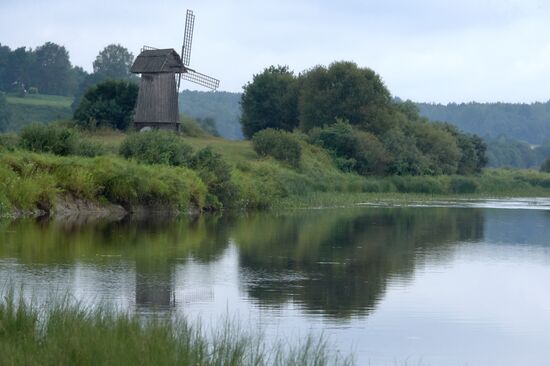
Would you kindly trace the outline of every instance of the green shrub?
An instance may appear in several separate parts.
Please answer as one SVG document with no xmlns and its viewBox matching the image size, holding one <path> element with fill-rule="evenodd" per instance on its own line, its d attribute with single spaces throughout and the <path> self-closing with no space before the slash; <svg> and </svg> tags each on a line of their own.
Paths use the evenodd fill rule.
<svg viewBox="0 0 550 366">
<path fill-rule="evenodd" d="M 549 158 L 541 165 L 540 170 L 542 172 L 550 173 L 550 158 Z"/>
<path fill-rule="evenodd" d="M 477 192 L 480 188 L 480 184 L 474 178 L 458 176 L 453 176 L 449 183 L 449 189 L 450 193 L 464 194 L 465 193 L 473 193 Z"/>
<path fill-rule="evenodd" d="M 173 133 L 165 131 L 150 131 L 146 132 L 135 133 L 128 136 L 122 143 L 119 151 L 122 156 L 128 159 L 132 159 L 149 164 L 162 164 L 176 166 L 188 166 L 192 156 L 192 148 L 181 140 L 178 136 Z"/>
<path fill-rule="evenodd" d="M 261 156 L 270 156 L 280 161 L 287 163 L 294 167 L 299 167 L 302 152 L 300 142 L 289 132 L 269 128 L 260 131 L 255 134 L 252 139 L 252 145 L 257 154 Z"/>
<path fill-rule="evenodd" d="M 107 80 L 91 87 L 87 90 L 81 100 L 79 105 L 74 114 L 74 118 L 81 126 L 85 127 L 108 126 L 120 130 L 125 130 L 130 124 L 138 93 L 139 87 L 132 82 L 120 80 Z"/>
<path fill-rule="evenodd" d="M 181 132 L 186 136 L 193 137 L 204 137 L 208 135 L 208 134 L 196 121 L 191 118 L 187 117 L 182 117 L 180 120 L 181 124 L 180 125 Z"/>
<path fill-rule="evenodd" d="M 406 193 L 441 194 L 446 193 L 446 187 L 441 178 L 426 176 L 412 177 L 414 176 L 395 176 L 391 177 L 391 181 L 396 188 L 397 192 Z"/>
<path fill-rule="evenodd" d="M 20 134 L 19 146 L 24 149 L 35 152 L 45 152 L 63 156 L 71 154 L 74 152 L 77 141 L 77 137 L 74 131 L 68 128 L 55 126 L 48 126 L 41 124 L 31 124 L 23 129 Z"/>
<path fill-rule="evenodd" d="M 375 175 L 383 175 L 387 169 L 391 159 L 390 155 L 377 137 L 370 133 L 354 129 L 346 120 L 338 120 L 333 125 L 323 128 L 315 128 L 310 131 L 310 141 L 314 144 L 318 145 L 329 151 L 333 157 L 335 163 L 338 168 L 345 172 L 349 172 L 354 171 L 363 176 L 374 174 Z"/>
<path fill-rule="evenodd" d="M 237 194 L 236 188 L 231 180 L 231 167 L 225 162 L 220 154 L 213 151 L 210 147 L 206 147 L 197 152 L 191 160 L 190 167 L 195 170 L 201 179 L 207 187 L 209 195 L 206 198 L 206 205 L 215 209 L 221 208 L 221 206 L 228 206 L 235 201 Z"/>
</svg>

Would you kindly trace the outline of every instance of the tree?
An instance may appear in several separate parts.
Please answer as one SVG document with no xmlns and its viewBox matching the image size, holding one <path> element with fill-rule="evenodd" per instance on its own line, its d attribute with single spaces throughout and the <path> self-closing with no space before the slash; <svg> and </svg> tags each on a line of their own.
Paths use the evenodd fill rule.
<svg viewBox="0 0 550 366">
<path fill-rule="evenodd" d="M 540 170 L 542 172 L 550 173 L 550 158 L 549 158 L 541 165 Z"/>
<path fill-rule="evenodd" d="M 373 70 L 366 68 L 359 68 L 354 62 L 335 62 L 328 67 L 318 66 L 306 72 L 300 76 L 301 84 L 299 102 L 299 118 L 301 130 L 307 131 L 315 126 L 320 127 L 335 123 L 337 118 L 348 120 L 350 124 L 371 132 L 380 133 L 390 128 L 392 119 L 389 113 L 391 98 L 390 94 L 380 78 Z"/>
<path fill-rule="evenodd" d="M 244 91 L 241 98 L 241 106 L 242 110 L 241 121 L 242 126 L 245 137 L 250 138 L 258 131 L 269 128 L 291 131 L 298 126 L 298 115 L 297 110 L 298 94 L 297 81 L 292 71 L 286 66 L 272 66 L 265 69 L 262 73 L 253 76 L 253 81 L 243 87 Z"/>
<path fill-rule="evenodd" d="M 48 42 L 37 48 L 35 52 L 35 63 L 33 68 L 34 80 L 34 86 L 38 87 L 39 91 L 44 94 L 67 95 L 71 95 L 73 91 L 71 88 L 71 71 L 72 67 L 69 58 L 68 51 L 63 47 L 51 42 Z"/>
<path fill-rule="evenodd" d="M 125 130 L 130 125 L 138 93 L 138 86 L 132 82 L 124 81 L 107 80 L 88 89 L 84 95 L 74 115 L 75 120 L 85 127 L 106 126 L 121 130 Z"/>
<path fill-rule="evenodd" d="M 93 64 L 93 72 L 100 75 L 103 80 L 108 79 L 129 79 L 131 76 L 130 69 L 132 65 L 134 58 L 133 54 L 129 52 L 126 48 L 118 44 L 112 44 L 105 47 L 97 56 Z"/>
</svg>

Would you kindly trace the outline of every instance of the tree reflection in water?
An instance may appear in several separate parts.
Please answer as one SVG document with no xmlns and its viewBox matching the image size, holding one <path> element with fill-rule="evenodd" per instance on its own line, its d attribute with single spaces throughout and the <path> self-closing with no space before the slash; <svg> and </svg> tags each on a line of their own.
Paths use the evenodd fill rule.
<svg viewBox="0 0 550 366">
<path fill-rule="evenodd" d="M 185 266 L 185 261 L 190 258 L 199 263 L 214 263 L 222 257 L 232 242 L 237 247 L 240 286 L 259 306 L 278 307 L 292 301 L 305 310 L 338 318 L 368 314 L 382 297 L 389 281 L 397 277 L 405 280 L 411 276 L 417 263 L 430 255 L 430 260 L 445 259 L 459 243 L 475 241 L 483 238 L 484 217 L 482 210 L 443 208 L 357 208 L 235 215 L 228 214 L 174 219 L 162 217 L 112 222 L 102 221 L 83 221 L 21 220 L 0 222 L 0 258 L 14 258 L 21 264 L 31 269 L 36 266 L 53 270 L 83 266 L 93 267 L 97 276 L 101 273 L 101 281 L 116 281 L 115 277 L 109 278 L 115 264 L 124 263 L 126 274 L 133 278 L 134 303 L 139 310 L 168 309 L 176 307 L 176 266 Z"/>
</svg>

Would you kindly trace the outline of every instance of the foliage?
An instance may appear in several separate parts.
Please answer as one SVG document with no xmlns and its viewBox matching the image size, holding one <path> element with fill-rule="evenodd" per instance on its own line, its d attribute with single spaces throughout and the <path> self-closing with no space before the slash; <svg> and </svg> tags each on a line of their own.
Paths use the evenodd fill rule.
<svg viewBox="0 0 550 366">
<path fill-rule="evenodd" d="M 515 140 L 500 136 L 500 138 L 487 140 L 487 149 L 488 165 L 491 167 L 526 168 L 539 167 L 550 155 L 550 142 L 534 147 L 525 142 Z"/>
<path fill-rule="evenodd" d="M 36 56 L 34 73 L 36 76 L 36 82 L 32 84 L 45 94 L 64 95 L 70 95 L 75 86 L 71 82 L 71 65 L 68 52 L 64 47 L 51 42 L 48 42 L 43 45 L 38 47 L 34 52 Z"/>
<path fill-rule="evenodd" d="M 223 159 L 221 154 L 214 152 L 210 146 L 209 146 L 198 151 L 193 157 L 190 162 L 189 167 L 196 171 L 199 176 L 207 187 L 209 194 L 206 198 L 206 206 L 215 209 L 229 206 L 235 201 L 237 193 L 235 185 L 231 182 L 231 167 Z"/>
<path fill-rule="evenodd" d="M 253 75 L 253 80 L 243 87 L 244 91 L 241 98 L 241 105 L 242 111 L 241 120 L 244 136 L 250 138 L 257 132 L 266 128 L 270 128 L 291 131 L 298 125 L 298 115 L 297 108 L 298 96 L 297 81 L 292 71 L 286 66 L 272 66 L 266 69 L 260 74 Z"/>
<path fill-rule="evenodd" d="M 385 133 L 382 137 L 383 142 L 388 151 L 391 151 L 393 157 L 387 171 L 390 175 L 423 175 L 429 173 L 429 162 L 425 155 L 418 149 L 416 140 L 414 136 L 405 134 L 401 129 L 393 128 Z"/>
<path fill-rule="evenodd" d="M 550 173 L 550 158 L 549 158 L 541 165 L 540 170 L 542 172 Z"/>
<path fill-rule="evenodd" d="M 206 117 L 204 118 L 196 118 L 196 121 L 198 125 L 199 125 L 201 129 L 211 136 L 220 137 L 220 135 L 217 129 L 216 122 L 214 118 L 210 117 Z"/>
<path fill-rule="evenodd" d="M 115 129 L 123 130 L 127 129 L 131 122 L 133 112 L 137 98 L 138 90 L 138 86 L 131 82 L 107 80 L 92 87 L 87 90 L 82 99 L 79 106 L 75 112 L 74 117 L 83 127 L 109 126 Z"/>
<path fill-rule="evenodd" d="M 358 67 L 354 62 L 335 62 L 327 67 L 317 66 L 296 77 L 286 69 L 269 68 L 259 75 L 255 75 L 253 81 L 245 86 L 242 102 L 243 114 L 243 130 L 248 138 L 247 131 L 256 131 L 267 128 L 282 128 L 277 124 L 294 118 L 287 117 L 283 118 L 277 107 L 273 107 L 273 100 L 280 101 L 281 95 L 287 95 L 265 81 L 279 80 L 272 75 L 285 72 L 285 82 L 292 86 L 292 98 L 298 97 L 297 109 L 286 107 L 285 113 L 298 112 L 299 127 L 302 132 L 310 132 L 310 141 L 330 151 L 337 166 L 344 171 L 353 171 L 363 175 L 414 175 L 471 174 L 478 173 L 486 163 L 484 143 L 478 137 L 463 134 L 448 124 L 428 123 L 427 119 L 421 117 L 415 104 L 410 101 L 392 101 L 391 96 L 381 79 L 372 69 Z M 267 119 L 260 119 L 259 115 L 267 115 Z"/>
<path fill-rule="evenodd" d="M 448 174 L 453 174 L 457 172 L 459 162 L 462 156 L 456 138 L 442 126 L 437 124 L 430 124 L 426 122 L 420 122 L 413 125 L 408 129 L 415 138 L 417 148 L 427 159 L 428 163 L 427 170 L 421 174 L 429 173 L 433 175 Z"/>
<path fill-rule="evenodd" d="M 354 171 L 362 175 L 367 175 L 371 174 L 380 175 L 384 174 L 391 159 L 390 155 L 380 141 L 373 134 L 362 131 L 354 130 L 348 122 L 343 120 L 337 120 L 336 123 L 323 129 L 315 128 L 310 131 L 309 137 L 311 142 L 328 150 L 332 155 L 338 167 L 344 171 Z"/>
<path fill-rule="evenodd" d="M 459 104 L 451 103 L 446 105 L 421 103 L 417 104 L 422 115 L 432 120 L 445 121 L 451 123 L 461 130 L 470 133 L 476 134 L 488 140 L 493 140 L 503 136 L 508 139 L 522 141 L 532 144 L 543 144 L 550 139 L 550 125 L 548 121 L 550 117 L 550 101 L 542 103 L 538 102 L 530 104 L 508 103 L 463 103 Z"/>
<path fill-rule="evenodd" d="M 77 137 L 73 130 L 67 128 L 55 126 L 47 126 L 39 124 L 31 124 L 23 129 L 20 134 L 19 146 L 24 149 L 35 152 L 45 152 L 64 156 L 74 153 L 77 142 Z"/>
<path fill-rule="evenodd" d="M 337 118 L 345 119 L 352 125 L 360 126 L 367 131 L 378 133 L 388 129 L 391 122 L 387 117 L 390 103 L 390 94 L 380 78 L 373 70 L 366 68 L 359 68 L 354 62 L 335 62 L 327 67 L 319 66 L 307 71 L 300 76 L 301 82 L 299 101 L 299 117 L 301 130 L 307 131 L 315 126 L 320 127 L 335 123 Z"/>
<path fill-rule="evenodd" d="M 94 73 L 101 75 L 102 78 L 107 79 L 129 79 L 131 76 L 130 69 L 134 60 L 133 54 L 124 47 L 119 44 L 110 44 L 103 49 L 97 56 L 93 64 L 93 69 Z"/>
<path fill-rule="evenodd" d="M 50 124 L 52 125 L 33 124 L 29 125 L 22 130 L 18 140 L 11 139 L 12 143 L 16 141 L 18 146 L 23 149 L 35 152 L 44 152 L 62 156 L 73 155 L 92 157 L 102 155 L 106 153 L 105 149 L 101 144 L 85 139 L 75 130 L 60 123 Z"/>
<path fill-rule="evenodd" d="M 241 94 L 222 91 L 211 92 L 184 90 L 179 95 L 179 104 L 180 112 L 197 120 L 204 120 L 210 118 L 214 119 L 216 131 L 218 131 L 220 136 L 226 139 L 238 140 L 243 138 L 240 121 L 241 112 L 239 102 L 241 99 Z"/>
<path fill-rule="evenodd" d="M 180 132 L 186 136 L 193 137 L 204 137 L 208 135 L 208 134 L 197 121 L 189 117 L 184 116 L 180 116 Z"/>
<path fill-rule="evenodd" d="M 24 93 L 27 90 L 39 91 L 44 94 L 68 95 L 72 95 L 78 84 L 79 71 L 83 69 L 72 67 L 67 50 L 64 47 L 51 42 L 47 42 L 35 49 L 27 49 L 23 47 L 12 50 L 7 46 L 0 45 L 0 90 L 7 92 L 13 91 L 14 85 Z"/>
<path fill-rule="evenodd" d="M 252 139 L 252 146 L 256 153 L 261 156 L 270 156 L 278 160 L 289 164 L 294 167 L 298 167 L 300 164 L 301 155 L 302 151 L 300 143 L 291 133 L 284 131 L 268 128 L 255 133 Z"/>
<path fill-rule="evenodd" d="M 11 206 L 19 209 L 30 210 L 38 208 L 48 211 L 54 206 L 54 199 L 57 194 L 69 194 L 74 197 L 99 202 L 109 202 L 123 205 L 130 209 L 136 205 L 162 205 L 166 208 L 172 207 L 184 210 L 203 207 L 206 191 L 206 187 L 195 173 L 184 167 L 147 166 L 110 156 L 92 158 L 72 157 L 61 157 L 50 155 L 41 155 L 25 152 L 15 152 L 0 154 L 0 196 L 6 197 Z"/>
<path fill-rule="evenodd" d="M 176 166 L 188 166 L 191 160 L 192 152 L 192 148 L 181 140 L 178 136 L 173 133 L 165 131 L 149 131 L 145 132 L 134 133 L 128 136 L 122 143 L 120 147 L 120 155 L 128 159 L 132 159 L 149 164 L 162 164 Z"/>
</svg>

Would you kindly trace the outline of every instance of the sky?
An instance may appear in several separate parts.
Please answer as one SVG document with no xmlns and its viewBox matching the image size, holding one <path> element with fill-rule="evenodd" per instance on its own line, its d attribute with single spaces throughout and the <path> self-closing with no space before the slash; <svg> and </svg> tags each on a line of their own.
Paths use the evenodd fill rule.
<svg viewBox="0 0 550 366">
<path fill-rule="evenodd" d="M 252 76 L 270 65 L 287 65 L 297 73 L 317 65 L 327 65 L 335 61 L 348 60 L 377 71 L 394 96 L 421 102 L 544 102 L 550 99 L 550 2 L 537 0 L 332 0 L 289 0 L 267 1 L 239 0 L 159 0 L 155 1 L 79 0 L 0 0 L 0 42 L 13 48 L 25 46 L 34 48 L 48 41 L 64 45 L 69 51 L 72 63 L 90 71 L 96 55 L 108 44 L 119 43 L 137 55 L 143 45 L 181 50 L 186 9 L 192 9 L 196 16 L 191 61 L 191 68 L 221 80 L 220 90 L 239 92 Z M 201 90 L 192 84 L 185 84 L 185 88 Z"/>
</svg>

